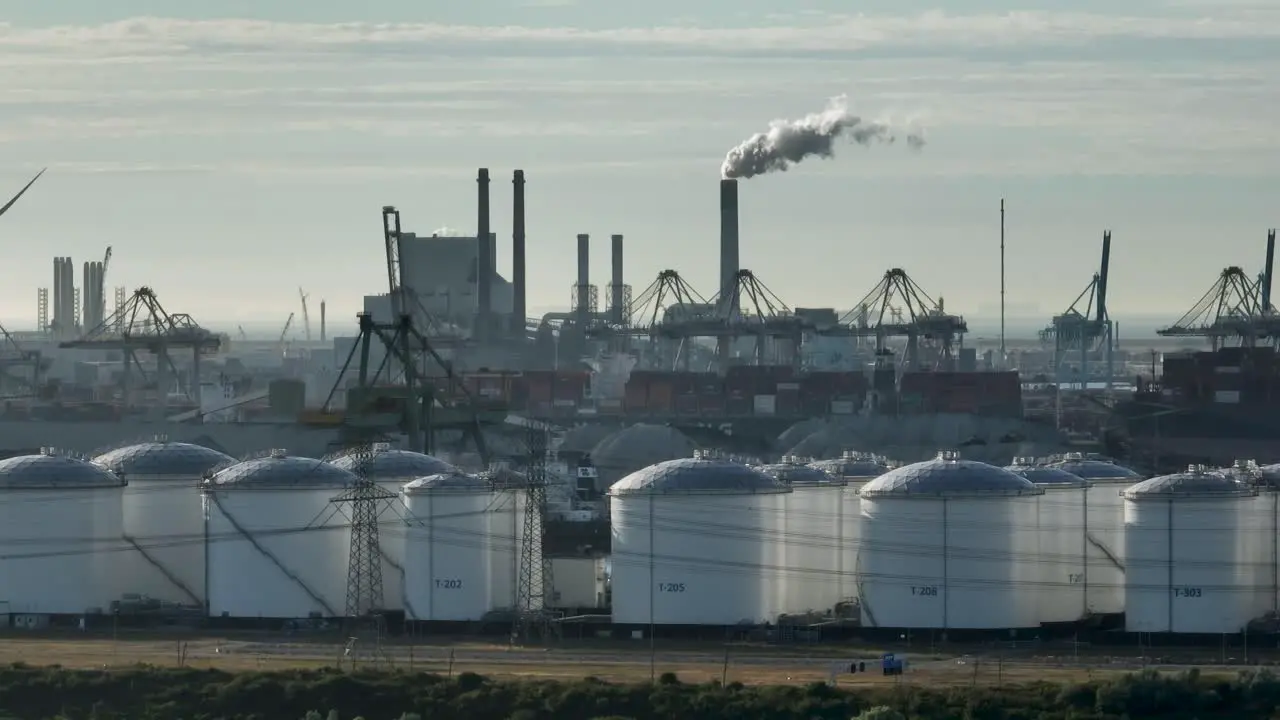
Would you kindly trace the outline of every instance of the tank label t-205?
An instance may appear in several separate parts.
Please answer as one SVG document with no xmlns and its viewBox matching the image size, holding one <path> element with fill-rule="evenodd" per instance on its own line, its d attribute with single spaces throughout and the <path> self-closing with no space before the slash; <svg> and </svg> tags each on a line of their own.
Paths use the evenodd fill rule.
<svg viewBox="0 0 1280 720">
<path fill-rule="evenodd" d="M 911 594 L 915 596 L 937 597 L 938 593 L 938 586 L 911 586 Z"/>
<path fill-rule="evenodd" d="M 435 579 L 435 587 L 438 589 L 462 589 L 463 584 L 461 579 Z"/>
<path fill-rule="evenodd" d="M 1178 587 L 1173 590 L 1175 598 L 1198 598 L 1202 597 L 1202 589 L 1198 587 Z"/>
<path fill-rule="evenodd" d="M 685 592 L 686 587 L 684 583 L 657 583 L 657 588 L 659 592 L 666 593 L 681 593 Z"/>
</svg>

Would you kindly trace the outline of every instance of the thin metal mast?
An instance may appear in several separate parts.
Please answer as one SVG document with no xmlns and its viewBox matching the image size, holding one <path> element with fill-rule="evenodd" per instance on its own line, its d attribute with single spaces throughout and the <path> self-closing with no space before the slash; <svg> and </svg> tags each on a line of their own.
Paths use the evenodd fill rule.
<svg viewBox="0 0 1280 720">
<path fill-rule="evenodd" d="M 546 466 L 548 446 L 546 429 L 535 427 L 528 430 L 528 457 L 524 487 L 525 505 L 523 509 L 516 594 L 516 625 L 513 629 L 513 638 L 526 642 L 536 633 L 548 638 L 550 628 L 545 603 L 546 588 L 551 578 L 550 561 L 544 556 L 543 545 L 546 511 Z"/>
<path fill-rule="evenodd" d="M 373 446 L 364 443 L 352 451 L 356 456 L 353 470 L 359 479 L 354 486 L 334 498 L 331 502 L 351 505 L 350 543 L 345 615 L 348 619 L 365 618 L 380 612 L 384 607 L 381 552 L 378 528 L 381 501 L 393 499 L 394 495 L 378 487 L 367 474 L 375 452 Z"/>
<path fill-rule="evenodd" d="M 1006 283 L 1005 262 L 1005 215 L 1004 198 L 1000 202 L 1000 365 L 1003 370 L 1006 354 L 1005 317 L 1006 304 L 1005 306 Z"/>
</svg>

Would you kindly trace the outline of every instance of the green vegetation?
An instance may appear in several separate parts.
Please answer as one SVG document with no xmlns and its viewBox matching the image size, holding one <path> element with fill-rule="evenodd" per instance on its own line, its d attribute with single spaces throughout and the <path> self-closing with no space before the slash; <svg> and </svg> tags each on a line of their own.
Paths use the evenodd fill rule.
<svg viewBox="0 0 1280 720">
<path fill-rule="evenodd" d="M 682 684 L 674 675 L 663 675 L 656 685 L 615 685 L 588 678 L 577 682 L 494 681 L 468 672 L 452 678 L 413 673 L 383 672 L 298 671 L 273 673 L 230 673 L 209 670 L 141 668 L 121 671 L 74 671 L 18 666 L 0 668 L 0 720 L 17 720 L 203 720 L 645 720 L 1096 720 L 1149 718 L 1199 720 L 1280 717 L 1280 678 L 1265 670 L 1242 674 L 1234 679 L 1202 677 L 1196 670 L 1178 675 L 1138 674 L 1105 681 L 1067 686 L 1046 684 L 948 689 L 905 684 L 845 690 L 818 684 L 802 687 L 756 687 Z"/>
</svg>

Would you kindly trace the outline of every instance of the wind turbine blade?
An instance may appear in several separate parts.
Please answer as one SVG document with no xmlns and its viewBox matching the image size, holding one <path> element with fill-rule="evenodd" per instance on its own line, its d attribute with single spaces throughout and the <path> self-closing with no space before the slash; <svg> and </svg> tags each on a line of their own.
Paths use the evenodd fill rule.
<svg viewBox="0 0 1280 720">
<path fill-rule="evenodd" d="M 30 181 L 7 203 L 2 207 L 0 207 L 0 216 L 3 216 L 23 195 L 44 173 L 48 168 L 43 169 Z"/>
</svg>

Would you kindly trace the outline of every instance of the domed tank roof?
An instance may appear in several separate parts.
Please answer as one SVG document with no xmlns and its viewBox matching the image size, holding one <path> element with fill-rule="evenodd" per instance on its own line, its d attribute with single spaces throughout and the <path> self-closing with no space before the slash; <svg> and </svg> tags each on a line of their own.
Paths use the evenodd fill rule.
<svg viewBox="0 0 1280 720">
<path fill-rule="evenodd" d="M 934 460 L 915 463 L 889 471 L 864 486 L 860 492 L 862 497 L 920 497 L 925 498 L 952 497 L 1041 495 L 1045 491 L 1037 487 L 1028 480 L 1006 469 L 980 462 L 961 459 L 956 452 L 943 452 Z"/>
<path fill-rule="evenodd" d="M 1122 491 L 1122 496 L 1128 500 L 1138 501 L 1146 499 L 1190 499 L 1244 497 L 1257 494 L 1256 490 L 1244 483 L 1240 482 L 1223 472 L 1209 469 L 1204 466 L 1190 466 L 1186 472 L 1155 477 L 1138 483 Z"/>
<path fill-rule="evenodd" d="M 459 493 L 489 493 L 491 489 L 489 484 L 481 478 L 459 472 L 430 475 L 416 479 L 406 484 L 403 488 L 405 494 Z"/>
<path fill-rule="evenodd" d="M 1025 478 L 1038 486 L 1049 488 L 1088 488 L 1089 482 L 1060 468 L 1036 463 L 1034 459 L 1022 458 L 1015 458 L 1013 464 L 1005 468 L 1010 471 Z"/>
<path fill-rule="evenodd" d="M 760 466 L 760 470 L 789 486 L 807 486 L 830 485 L 837 486 L 846 484 L 844 480 L 810 464 L 784 463 Z"/>
<path fill-rule="evenodd" d="M 113 449 L 94 458 L 93 462 L 129 479 L 161 476 L 200 478 L 214 468 L 234 462 L 234 458 L 216 450 L 196 444 L 155 439 L 156 440 Z"/>
<path fill-rule="evenodd" d="M 349 487 L 359 480 L 353 473 L 319 459 L 290 456 L 282 450 L 273 450 L 269 455 L 240 462 L 216 473 L 207 481 L 208 485 L 224 489 L 229 487 L 244 488 L 295 489 L 331 488 Z"/>
<path fill-rule="evenodd" d="M 591 453 L 600 442 L 616 432 L 617 428 L 599 424 L 586 424 L 569 429 L 564 434 L 558 448 L 558 452 Z"/>
<path fill-rule="evenodd" d="M 375 482 L 401 481 L 406 482 L 422 477 L 443 474 L 461 474 L 461 470 L 450 463 L 430 455 L 399 449 L 394 449 L 387 445 L 374 445 L 368 464 L 363 469 L 364 477 Z M 330 464 L 357 475 L 362 455 L 358 452 L 350 452 L 333 460 Z"/>
<path fill-rule="evenodd" d="M 1079 454 L 1071 454 L 1059 461 L 1050 465 L 1091 482 L 1117 482 L 1136 483 L 1142 481 L 1142 476 L 1133 470 L 1110 461 L 1093 458 L 1087 458 Z"/>
<path fill-rule="evenodd" d="M 837 477 L 848 479 L 866 479 L 878 477 L 891 469 L 889 463 L 885 459 L 871 455 L 861 453 L 845 452 L 840 458 L 816 461 L 809 465 Z"/>
<path fill-rule="evenodd" d="M 638 462 L 642 467 L 662 461 L 689 457 L 694 448 L 693 442 L 681 432 L 668 426 L 641 423 L 625 428 L 601 440 L 592 450 L 590 454 L 598 468 L 624 467 Z"/>
<path fill-rule="evenodd" d="M 790 488 L 779 480 L 753 467 L 726 460 L 700 456 L 661 462 L 634 472 L 615 483 L 609 490 L 609 495 L 652 494 L 760 494 L 789 492 Z"/>
<path fill-rule="evenodd" d="M 39 454 L 19 456 L 0 460 L 0 489 L 85 489 L 121 487 L 126 484 L 125 480 L 111 471 L 92 462 L 58 454 L 54 450 L 45 448 Z"/>
</svg>

